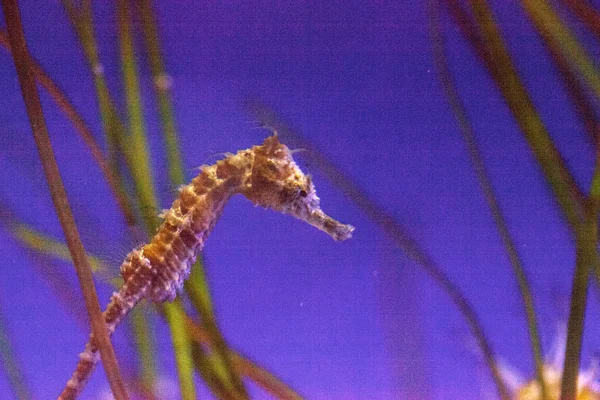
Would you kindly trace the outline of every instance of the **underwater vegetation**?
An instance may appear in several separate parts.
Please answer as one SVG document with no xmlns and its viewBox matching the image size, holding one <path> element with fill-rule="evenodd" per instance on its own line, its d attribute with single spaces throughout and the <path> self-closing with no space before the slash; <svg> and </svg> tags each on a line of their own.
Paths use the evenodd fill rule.
<svg viewBox="0 0 600 400">
<path fill-rule="evenodd" d="M 67 383 L 63 398 L 170 399 L 222 398 L 343 399 L 600 399 L 597 354 L 600 347 L 598 235 L 599 201 L 600 3 L 571 0 L 543 1 L 428 0 L 423 2 L 156 2 L 141 0 L 43 2 L 3 0 L 0 35 L 0 205 L 3 264 L 0 280 L 0 398 L 57 398 Z M 262 207 L 298 217 L 339 239 L 354 238 L 337 244 L 317 229 Z M 341 225 L 316 209 L 321 206 L 330 215 L 353 226 Z M 97 360 L 99 369 L 87 379 Z"/>
</svg>

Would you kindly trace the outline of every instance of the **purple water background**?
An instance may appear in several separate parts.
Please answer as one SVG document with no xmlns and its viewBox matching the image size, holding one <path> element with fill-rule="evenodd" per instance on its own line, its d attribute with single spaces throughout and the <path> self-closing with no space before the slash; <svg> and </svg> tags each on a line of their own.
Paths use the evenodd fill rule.
<svg viewBox="0 0 600 400">
<path fill-rule="evenodd" d="M 213 163 L 223 152 L 233 152 L 261 142 L 268 134 L 242 109 L 245 98 L 260 97 L 350 176 L 378 203 L 402 224 L 470 299 L 499 358 L 528 379 L 534 374 L 525 318 L 516 282 L 470 164 L 460 133 L 442 92 L 434 69 L 425 3 L 420 1 L 324 2 L 155 2 L 167 69 L 173 80 L 173 98 L 188 179 L 202 163 Z M 254 207 L 243 198 L 235 198 L 226 208 L 205 249 L 206 268 L 220 325 L 231 346 L 269 369 L 310 399 L 495 399 L 495 390 L 466 324 L 449 299 L 415 264 L 406 258 L 301 152 L 297 161 L 313 175 L 325 212 L 357 227 L 353 239 L 341 244 L 293 219 Z M 447 34 L 451 67 L 468 110 L 496 190 L 530 277 L 546 353 L 550 352 L 566 319 L 574 259 L 573 240 L 527 145 L 489 77 L 444 12 L 442 29 Z M 76 281 L 70 265 L 31 255 L 5 232 L 0 230 L 0 304 L 13 344 L 37 399 L 55 397 L 70 374 L 89 332 L 55 293 L 41 271 L 59 271 Z M 42 99 L 52 142 L 87 250 L 109 260 L 117 277 L 120 260 L 137 242 L 130 238 L 105 181 L 69 122 L 42 89 Z M 551 134 L 580 185 L 588 188 L 595 155 L 547 54 L 517 2 L 494 1 L 494 10 L 518 67 Z M 62 237 L 31 135 L 12 61 L 4 49 L 0 53 L 0 183 L 2 199 L 19 218 L 56 239 Z M 102 143 L 101 127 L 92 81 L 72 30 L 59 2 L 20 1 L 29 49 L 75 104 Z M 97 1 L 94 6 L 100 52 L 109 85 L 124 111 L 113 1 Z M 144 106 L 156 181 L 162 207 L 168 207 L 176 192 L 168 182 L 147 61 L 139 56 Z M 587 367 L 599 347 L 597 290 L 592 288 L 582 363 Z M 160 348 L 160 374 L 167 380 L 176 380 L 169 333 L 164 323 L 157 318 L 155 336 Z M 131 339 L 123 328 L 114 335 L 123 370 L 131 369 Z M 101 369 L 95 373 L 82 398 L 97 399 L 108 385 Z M 5 374 L 0 372 L 0 398 L 12 398 Z M 103 280 L 97 284 L 101 301 L 105 305 L 112 289 Z M 85 313 L 78 288 L 71 295 L 72 306 Z M 590 40 L 587 48 L 597 57 L 598 44 Z M 258 389 L 250 387 L 257 398 L 269 398 Z"/>
</svg>

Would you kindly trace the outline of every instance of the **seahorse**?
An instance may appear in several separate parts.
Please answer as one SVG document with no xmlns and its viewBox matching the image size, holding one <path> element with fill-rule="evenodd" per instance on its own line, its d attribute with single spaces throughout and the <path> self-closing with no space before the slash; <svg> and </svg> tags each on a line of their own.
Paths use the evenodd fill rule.
<svg viewBox="0 0 600 400">
<path fill-rule="evenodd" d="M 110 335 L 137 303 L 146 298 L 154 302 L 173 301 L 182 288 L 184 280 L 189 276 L 190 269 L 228 200 L 236 194 L 242 194 L 254 204 L 293 216 L 327 233 L 337 241 L 345 240 L 351 237 L 354 227 L 340 223 L 327 215 L 321 210 L 311 177 L 303 173 L 294 161 L 290 149 L 280 143 L 276 133 L 266 139 L 264 143 L 228 156 L 210 166 L 202 166 L 199 174 L 187 185 L 179 188 L 179 197 L 173 202 L 172 207 L 161 214 L 163 221 L 150 243 L 134 249 L 126 257 L 121 266 L 121 273 L 124 283 L 118 292 L 113 293 L 103 315 Z M 99 359 L 98 347 L 91 334 L 74 372 L 59 396 L 59 400 L 74 399 L 84 387 Z"/>
</svg>

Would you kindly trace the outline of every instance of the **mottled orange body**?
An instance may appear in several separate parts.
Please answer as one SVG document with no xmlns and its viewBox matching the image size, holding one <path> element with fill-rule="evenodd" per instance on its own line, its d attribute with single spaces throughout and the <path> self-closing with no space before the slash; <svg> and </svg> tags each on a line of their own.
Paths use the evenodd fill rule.
<svg viewBox="0 0 600 400">
<path fill-rule="evenodd" d="M 344 240 L 350 237 L 354 228 L 337 222 L 322 212 L 310 176 L 305 176 L 295 163 L 288 148 L 280 143 L 275 135 L 266 139 L 263 144 L 227 157 L 214 165 L 201 167 L 201 173 L 188 185 L 181 187 L 179 196 L 170 209 L 163 212 L 162 216 L 164 220 L 151 242 L 129 253 L 121 266 L 121 272 L 124 282 L 122 288 L 111 296 L 110 302 L 103 314 L 110 334 L 120 322 L 137 303 L 146 297 L 155 302 L 173 301 L 189 275 L 190 269 L 227 202 L 233 195 L 241 193 L 255 204 L 294 216 L 328 233 L 336 240 Z M 74 399 L 84 386 L 100 357 L 92 335 L 74 372 L 58 399 Z"/>
</svg>

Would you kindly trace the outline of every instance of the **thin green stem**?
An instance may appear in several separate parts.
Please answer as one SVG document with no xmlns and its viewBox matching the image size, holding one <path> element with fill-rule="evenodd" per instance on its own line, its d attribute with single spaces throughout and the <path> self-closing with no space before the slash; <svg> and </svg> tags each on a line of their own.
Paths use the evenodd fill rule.
<svg viewBox="0 0 600 400">
<path fill-rule="evenodd" d="M 579 373 L 584 324 L 590 271 L 596 260 L 596 245 L 598 238 L 598 216 L 597 207 L 590 207 L 589 214 L 578 230 L 576 246 L 576 266 L 572 286 L 570 311 L 569 315 L 566 348 L 561 387 L 561 400 L 577 400 L 577 384 Z"/>
<path fill-rule="evenodd" d="M 93 77 L 97 96 L 100 114 L 105 134 L 109 159 L 114 169 L 118 171 L 118 150 L 124 148 L 119 144 L 119 140 L 123 140 L 126 136 L 125 127 L 120 121 L 115 108 L 110 99 L 109 93 L 104 74 L 104 70 L 99 56 L 95 38 L 93 14 L 90 0 L 84 0 L 81 10 L 72 0 L 61 0 L 65 10 L 81 44 L 84 54 Z"/>
<path fill-rule="evenodd" d="M 194 307 L 200 315 L 203 324 L 210 336 L 216 357 L 212 357 L 208 361 L 213 363 L 216 370 L 221 371 L 220 375 L 225 377 L 225 386 L 230 392 L 235 393 L 237 397 L 244 398 L 249 398 L 248 394 L 241 379 L 233 367 L 230 350 L 224 338 L 221 333 L 216 320 L 211 302 L 209 290 L 203 266 L 198 261 L 193 268 L 189 278 L 185 283 L 185 288 Z"/>
<path fill-rule="evenodd" d="M 164 309 L 171 332 L 171 336 L 175 354 L 181 395 L 183 400 L 196 400 L 196 393 L 193 378 L 194 367 L 192 354 L 187 332 L 185 328 L 185 312 L 179 301 L 172 303 L 168 303 L 164 305 Z"/>
<path fill-rule="evenodd" d="M 548 393 L 544 378 L 543 354 L 536 316 L 530 286 L 524 270 L 523 263 L 508 229 L 507 224 L 489 178 L 481 152 L 478 147 L 471 123 L 468 118 L 466 109 L 460 98 L 450 71 L 446 54 L 444 40 L 439 21 L 439 5 L 438 0 L 430 0 L 429 5 L 433 47 L 436 66 L 439 74 L 441 83 L 452 110 L 458 122 L 480 185 L 495 222 L 496 227 L 501 237 L 509 258 L 512 267 L 518 282 L 526 314 L 529 333 L 536 372 L 536 377 L 540 390 L 540 399 L 548 400 Z"/>
<path fill-rule="evenodd" d="M 597 67 L 589 54 L 575 36 L 563 22 L 553 9 L 549 2 L 545 0 L 523 0 L 523 4 L 525 9 L 536 26 L 538 30 L 549 36 L 555 42 L 557 46 L 575 70 L 578 71 L 597 98 L 600 99 L 600 74 Z"/>
<path fill-rule="evenodd" d="M 598 219 L 600 211 L 600 136 L 596 144 L 596 165 L 590 188 L 590 194 L 586 206 L 586 217 L 577 231 L 576 242 L 576 265 L 572 285 L 570 312 L 568 323 L 567 339 L 561 386 L 561 400 L 577 400 L 578 382 L 581 359 L 581 349 L 582 345 L 590 270 L 598 268 L 597 246 L 598 238 Z"/>
<path fill-rule="evenodd" d="M 595 143 L 599 135 L 600 129 L 600 124 L 597 116 L 586 89 L 581 81 L 578 77 L 575 70 L 569 62 L 565 55 L 559 48 L 554 39 L 544 30 L 538 30 L 562 80 L 564 86 L 568 94 L 581 123 L 584 127 L 587 135 L 591 142 Z"/>
<path fill-rule="evenodd" d="M 281 381 L 275 376 L 266 370 L 236 352 L 232 351 L 232 363 L 237 372 L 252 379 L 256 384 L 264 389 L 276 398 L 281 399 L 298 400 L 303 398 L 298 393 Z M 186 316 L 186 324 L 189 334 L 197 343 L 209 346 L 213 346 L 209 333 L 201 326 L 196 324 L 191 318 Z"/>
<path fill-rule="evenodd" d="M 151 333 L 153 333 L 148 320 L 148 315 L 141 309 L 134 308 L 130 315 L 131 328 L 135 342 L 136 351 L 139 358 L 138 362 L 140 367 L 139 373 L 139 378 L 143 388 L 147 391 L 153 393 L 155 384 L 156 370 L 156 362 L 154 340 Z"/>
<path fill-rule="evenodd" d="M 40 253 L 48 255 L 54 258 L 69 262 L 72 262 L 71 256 L 67 247 L 61 242 L 43 234 L 37 231 L 32 227 L 25 224 L 14 222 L 9 225 L 9 228 L 14 237 L 18 240 L 25 246 Z M 88 261 L 93 273 L 103 279 L 108 279 L 112 274 L 107 267 L 99 258 L 88 255 Z"/>
<path fill-rule="evenodd" d="M 191 344 L 194 360 L 194 364 L 196 369 L 202 378 L 216 398 L 220 399 L 237 400 L 241 400 L 241 398 L 227 388 L 225 382 L 217 369 L 215 369 L 215 362 L 210 359 L 215 358 L 216 354 L 214 353 L 206 352 L 203 347 L 198 343 L 192 340 Z"/>
<path fill-rule="evenodd" d="M 146 229 L 152 237 L 157 227 L 156 209 L 158 209 L 153 184 L 153 180 L 150 163 L 150 159 L 144 125 L 137 69 L 131 27 L 132 26 L 128 0 L 118 0 L 117 5 L 117 16 L 121 58 L 129 124 L 131 135 L 128 141 L 128 146 L 124 151 L 128 153 L 132 161 L 131 170 Z"/>
<path fill-rule="evenodd" d="M 147 147 L 140 93 L 131 26 L 131 15 L 128 0 L 118 0 L 117 5 L 117 17 L 122 66 L 131 135 L 129 139 L 129 144 L 125 150 L 129 152 L 129 156 L 132 161 L 131 171 L 145 224 L 149 235 L 152 236 L 157 229 L 158 221 L 156 217 L 157 203 L 153 185 L 149 153 Z M 195 398 L 195 390 L 193 376 L 193 364 L 191 350 L 187 336 L 181 334 L 184 330 L 182 315 L 184 311 L 179 303 L 165 305 L 164 309 L 166 313 L 173 342 L 181 392 L 184 399 L 190 399 Z"/>
<path fill-rule="evenodd" d="M 23 31 L 19 9 L 15 0 L 2 0 L 4 14 L 18 77 L 34 137 L 49 187 L 51 196 L 67 242 L 77 273 L 92 327 L 93 334 L 100 351 L 104 368 L 114 396 L 117 400 L 128 399 L 114 352 L 100 308 L 93 280 L 92 272 L 79 236 L 55 158 L 46 125 L 34 75 L 30 65 L 30 59 Z"/>
<path fill-rule="evenodd" d="M 103 65 L 98 54 L 95 36 L 92 5 L 90 0 L 83 0 L 81 10 L 70 0 L 62 0 L 63 5 L 80 42 L 91 73 L 93 77 L 102 122 L 108 149 L 108 157 L 115 172 L 122 181 L 125 171 L 120 170 L 119 157 L 122 156 L 129 171 L 133 169 L 133 161 L 126 150 L 128 133 L 126 128 L 120 117 L 114 102 L 109 92 L 104 73 Z"/>
<path fill-rule="evenodd" d="M 157 28 L 151 2 L 150 0 L 139 0 L 140 13 L 147 52 L 154 81 L 154 88 L 158 102 L 159 110 L 167 152 L 169 177 L 171 182 L 178 185 L 183 184 L 185 180 L 182 166 L 178 135 L 176 130 L 174 116 L 173 108 L 170 96 L 170 78 L 165 71 L 164 64 L 162 60 Z"/>
<path fill-rule="evenodd" d="M 146 47 L 154 82 L 154 86 L 157 99 L 166 146 L 170 181 L 174 185 L 180 185 L 184 183 L 184 176 L 172 105 L 170 97 L 170 79 L 165 71 L 154 13 L 150 0 L 141 0 L 138 4 Z M 225 376 L 224 386 L 230 391 L 238 392 L 244 398 L 249 397 L 242 381 L 231 364 L 229 349 L 218 327 L 211 303 L 209 290 L 200 258 L 192 269 L 192 275 L 186 285 L 186 290 L 201 317 L 204 324 L 211 335 L 216 350 L 215 357 L 206 357 L 205 361 L 208 367 L 212 366 L 215 370 L 220 372 L 216 377 Z"/>
</svg>

